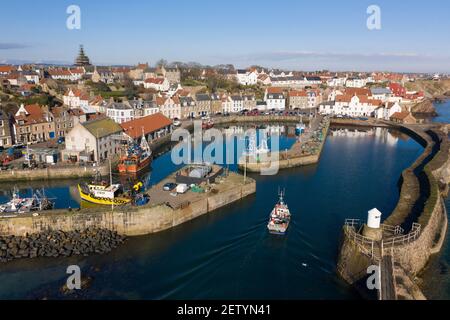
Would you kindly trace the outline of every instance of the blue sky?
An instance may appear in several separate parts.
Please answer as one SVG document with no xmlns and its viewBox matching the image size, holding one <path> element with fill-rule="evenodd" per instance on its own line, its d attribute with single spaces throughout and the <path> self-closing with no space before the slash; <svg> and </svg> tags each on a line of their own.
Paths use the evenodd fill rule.
<svg viewBox="0 0 450 320">
<path fill-rule="evenodd" d="M 450 2 L 446 0 L 371 0 L 331 0 L 315 1 L 293 0 L 225 0 L 169 0 L 165 1 L 143 0 L 97 0 L 93 1 L 77 0 L 56 0 L 22 1 L 4 1 L 1 6 L 2 16 L 0 23 L 0 62 L 19 60 L 73 62 L 80 44 L 84 44 L 86 52 L 94 64 L 134 64 L 138 62 L 154 63 L 162 57 L 170 61 L 195 61 L 206 64 L 232 63 L 239 67 L 257 64 L 266 66 L 302 70 L 378 70 L 424 72 L 450 72 Z M 367 6 L 377 4 L 381 9 L 381 30 L 371 31 L 366 28 Z M 70 30 L 66 28 L 67 8 L 71 3 L 81 7 L 81 30 Z"/>
</svg>

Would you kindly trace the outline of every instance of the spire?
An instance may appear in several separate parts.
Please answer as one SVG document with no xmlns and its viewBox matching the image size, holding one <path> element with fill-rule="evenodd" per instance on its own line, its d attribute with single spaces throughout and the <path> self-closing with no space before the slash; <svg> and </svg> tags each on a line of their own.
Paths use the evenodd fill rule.
<svg viewBox="0 0 450 320">
<path fill-rule="evenodd" d="M 78 66 L 87 66 L 91 65 L 90 62 L 89 58 L 85 55 L 83 45 L 80 45 L 80 48 L 78 56 L 75 61 L 75 65 Z"/>
</svg>

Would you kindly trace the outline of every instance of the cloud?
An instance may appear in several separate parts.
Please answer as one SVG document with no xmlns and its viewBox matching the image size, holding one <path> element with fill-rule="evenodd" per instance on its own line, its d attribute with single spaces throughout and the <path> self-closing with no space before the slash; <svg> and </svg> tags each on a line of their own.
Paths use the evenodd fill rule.
<svg viewBox="0 0 450 320">
<path fill-rule="evenodd" d="M 21 49 L 28 48 L 29 46 L 29 45 L 18 43 L 0 43 L 0 50 L 6 50 Z"/>
</svg>

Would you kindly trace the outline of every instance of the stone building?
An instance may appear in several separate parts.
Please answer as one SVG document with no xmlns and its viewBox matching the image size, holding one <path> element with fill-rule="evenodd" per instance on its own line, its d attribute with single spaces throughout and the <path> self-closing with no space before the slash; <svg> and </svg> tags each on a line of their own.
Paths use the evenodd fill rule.
<svg viewBox="0 0 450 320">
<path fill-rule="evenodd" d="M 7 148 L 13 145 L 14 143 L 14 139 L 10 115 L 5 112 L 1 110 L 0 111 L 0 147 Z"/>
<path fill-rule="evenodd" d="M 35 104 L 33 105 L 21 106 L 14 117 L 14 131 L 16 142 L 28 143 L 29 142 L 42 142 L 47 141 L 56 137 L 55 130 L 55 125 L 53 116 L 47 106 L 42 106 Z"/>
<path fill-rule="evenodd" d="M 122 127 L 111 119 L 105 117 L 83 123 L 78 123 L 66 136 L 66 147 L 62 152 L 62 157 L 63 161 L 88 161 L 97 162 L 113 158 L 119 155 L 120 151 L 121 143 L 117 137 L 122 134 Z"/>
</svg>

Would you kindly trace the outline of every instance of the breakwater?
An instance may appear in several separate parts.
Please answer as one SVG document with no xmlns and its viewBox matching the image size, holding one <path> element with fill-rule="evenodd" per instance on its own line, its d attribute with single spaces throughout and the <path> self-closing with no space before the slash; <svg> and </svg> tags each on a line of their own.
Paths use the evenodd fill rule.
<svg viewBox="0 0 450 320">
<path fill-rule="evenodd" d="M 382 279 L 386 279 L 379 291 L 379 299 L 421 299 L 425 298 L 416 282 L 416 278 L 425 267 L 431 256 L 440 251 L 447 230 L 447 214 L 443 202 L 443 198 L 447 193 L 450 180 L 449 142 L 446 134 L 439 130 L 416 125 L 406 126 L 391 124 L 412 137 L 426 148 L 420 157 L 408 168 L 403 172 L 400 180 L 401 184 L 400 197 L 397 205 L 393 212 L 384 222 L 378 232 L 380 237 L 374 237 L 368 232 L 363 231 L 368 229 L 361 221 L 347 220 L 344 227 L 337 267 L 338 274 L 346 281 L 362 291 L 368 291 L 364 284 L 368 274 L 367 268 L 372 265 L 377 265 L 381 266 Z"/>
<path fill-rule="evenodd" d="M 22 258 L 51 257 L 66 257 L 74 255 L 104 254 L 109 252 L 117 247 L 124 242 L 125 238 L 114 231 L 106 229 L 89 228 L 81 231 L 76 230 L 67 232 L 59 231 L 45 231 L 29 235 L 19 236 L 9 235 L 11 236 L 0 236 L 0 263 Z"/>
<path fill-rule="evenodd" d="M 0 171 L 0 182 L 25 181 L 54 180 L 52 179 L 75 179 L 92 177 L 97 171 L 104 175 L 109 174 L 109 164 L 104 164 L 97 166 L 77 166 L 73 165 L 67 166 L 53 166 L 43 169 L 16 169 Z"/>
<path fill-rule="evenodd" d="M 245 157 L 239 160 L 239 168 L 241 171 L 260 172 L 274 166 L 280 169 L 284 169 L 308 165 L 315 164 L 319 162 L 328 133 L 330 125 L 330 122 L 328 118 L 324 118 L 313 121 L 311 130 L 315 130 L 316 132 L 307 137 L 297 140 L 289 150 L 275 152 L 271 152 L 269 157 L 267 156 L 268 161 L 263 158 L 259 161 Z M 299 121 L 296 117 L 290 121 Z"/>
<path fill-rule="evenodd" d="M 141 207 L 126 206 L 113 208 L 109 207 L 98 207 L 91 209 L 69 210 L 55 210 L 39 212 L 38 217 L 30 214 L 21 215 L 17 217 L 0 219 L 0 236 L 23 236 L 50 231 L 59 231 L 70 232 L 76 230 L 85 230 L 91 228 L 107 229 L 125 236 L 136 236 L 154 233 L 166 230 L 230 204 L 256 192 L 256 181 L 250 178 L 244 179 L 240 174 L 230 173 L 221 183 L 214 186 L 211 192 L 198 195 L 190 201 L 184 202 L 178 207 L 174 208 L 165 203 L 154 203 Z"/>
</svg>

